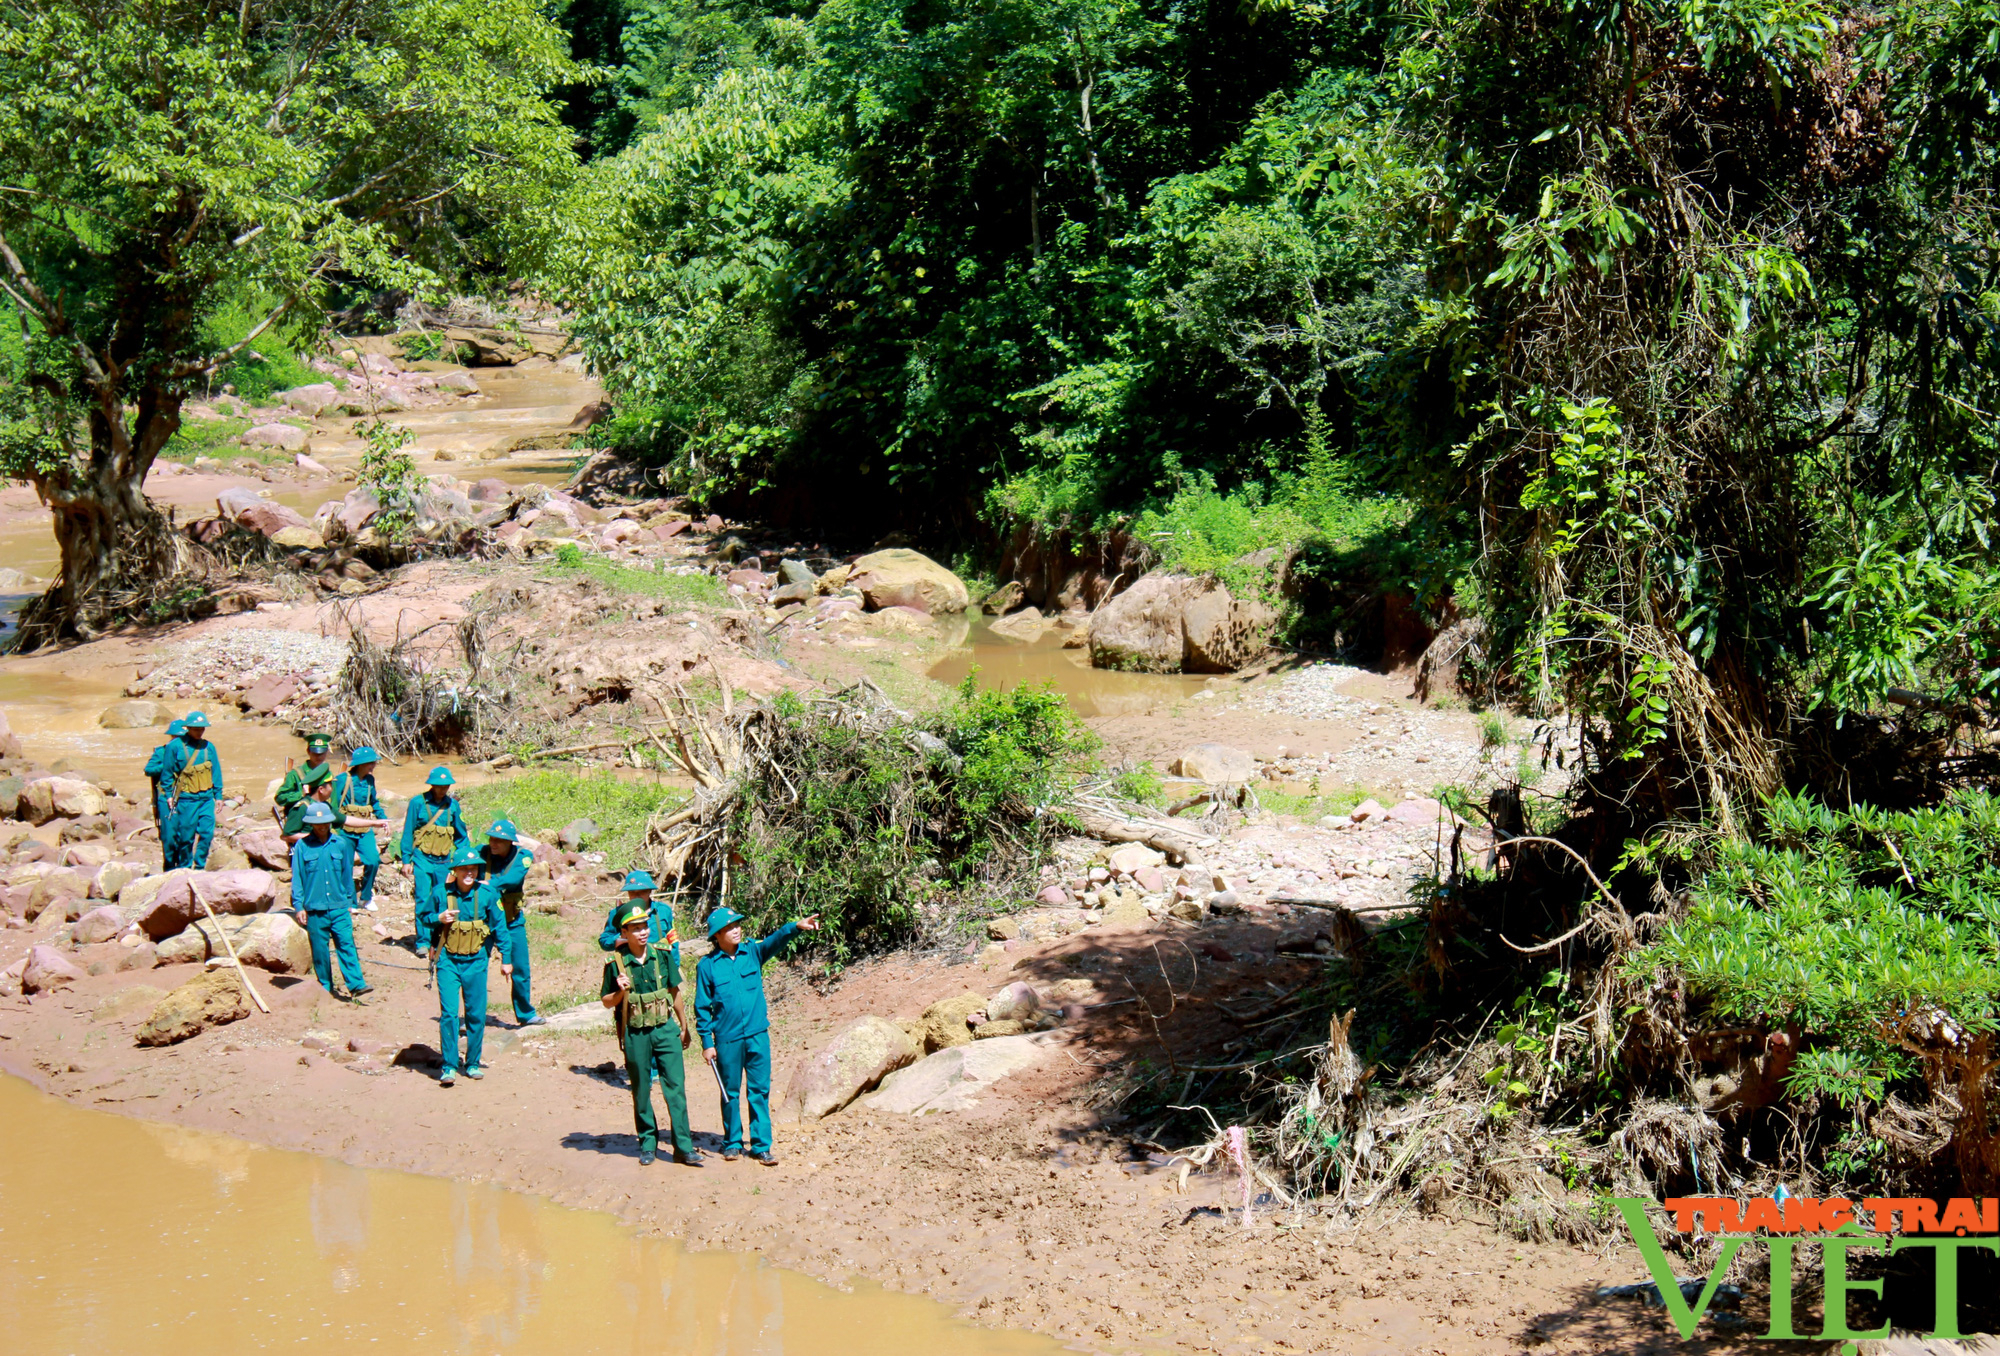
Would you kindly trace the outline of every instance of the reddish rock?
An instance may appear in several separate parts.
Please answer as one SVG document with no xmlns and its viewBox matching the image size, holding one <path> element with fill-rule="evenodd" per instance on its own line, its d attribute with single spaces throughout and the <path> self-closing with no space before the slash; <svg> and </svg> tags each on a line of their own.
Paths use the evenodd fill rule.
<svg viewBox="0 0 2000 1356">
<path fill-rule="evenodd" d="M 72 931 L 72 939 L 80 945 L 91 945 L 112 940 L 123 930 L 126 924 L 121 912 L 113 905 L 105 905 L 85 913 L 79 918 Z"/>
<path fill-rule="evenodd" d="M 257 714 L 268 715 L 298 692 L 301 680 L 297 674 L 267 674 L 259 678 L 243 696 L 244 708 Z"/>
<path fill-rule="evenodd" d="M 711 533 L 721 531 L 725 525 L 723 519 L 718 515 L 711 513 L 704 521 L 703 530 Z"/>
<path fill-rule="evenodd" d="M 254 866 L 273 871 L 285 871 L 290 869 L 290 851 L 276 827 L 262 827 L 238 833 L 235 840 L 237 846 Z"/>
<path fill-rule="evenodd" d="M 665 524 L 654 526 L 651 530 L 658 540 L 663 543 L 668 542 L 688 530 L 691 524 L 688 520 L 676 520 Z"/>
<path fill-rule="evenodd" d="M 729 585 L 740 585 L 749 590 L 756 591 L 764 589 L 769 583 L 769 578 L 760 570 L 751 568 L 730 571 L 725 577 L 725 583 Z"/>
<path fill-rule="evenodd" d="M 194 919 L 205 916 L 190 888 L 189 877 L 194 877 L 207 904 L 216 914 L 247 914 L 267 912 L 277 904 L 277 882 L 269 872 L 253 869 L 193 873 L 182 870 L 130 883 L 121 895 L 120 908 L 125 917 L 140 924 L 148 936 L 157 940 L 180 934 Z"/>
<path fill-rule="evenodd" d="M 32 993 L 44 992 L 73 983 L 86 977 L 86 973 L 53 947 L 39 944 L 31 950 L 22 974 L 22 986 L 25 992 Z"/>
<path fill-rule="evenodd" d="M 1068 895 L 1060 886 L 1050 886 L 1043 890 L 1037 897 L 1038 902 L 1047 905 L 1059 907 L 1067 905 L 1071 902 Z"/>
</svg>

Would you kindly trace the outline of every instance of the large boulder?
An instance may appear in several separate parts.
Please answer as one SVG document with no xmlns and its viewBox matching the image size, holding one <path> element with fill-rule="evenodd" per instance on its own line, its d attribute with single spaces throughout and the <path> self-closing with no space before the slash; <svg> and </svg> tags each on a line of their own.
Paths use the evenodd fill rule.
<svg viewBox="0 0 2000 1356">
<path fill-rule="evenodd" d="M 138 922 L 148 936 L 156 941 L 179 934 L 196 919 L 206 916 L 189 885 L 191 878 L 214 913 L 238 915 L 268 912 L 277 904 L 276 881 L 269 872 L 253 869 L 193 872 L 181 869 L 126 884 L 118 903 L 127 920 Z"/>
<path fill-rule="evenodd" d="M 861 590 L 868 609 L 875 612 L 889 607 L 913 607 L 933 616 L 960 613 L 968 608 L 971 599 L 966 585 L 951 571 L 915 550 L 897 548 L 873 552 L 856 560 L 848 583 Z"/>
<path fill-rule="evenodd" d="M 216 500 L 221 515 L 241 527 L 255 531 L 269 539 L 287 528 L 310 528 L 307 520 L 295 510 L 267 499 L 242 487 L 232 487 L 223 491 Z"/>
<path fill-rule="evenodd" d="M 260 715 L 269 715 L 298 692 L 302 681 L 297 674 L 272 672 L 263 675 L 254 681 L 242 699 L 245 710 Z"/>
<path fill-rule="evenodd" d="M 222 943 L 225 936 L 241 962 L 278 974 L 308 975 L 312 973 L 310 941 L 307 932 L 286 913 L 268 913 L 242 917 L 228 916 L 215 920 L 200 918 L 176 940 L 196 939 L 201 953 L 187 958 L 197 960 L 228 956 L 229 948 Z"/>
<path fill-rule="evenodd" d="M 41 876 L 30 888 L 26 916 L 43 923 L 68 921 L 81 915 L 84 900 L 89 897 L 89 883 L 87 877 L 73 869 L 58 869 Z"/>
<path fill-rule="evenodd" d="M 296 454 L 307 450 L 310 445 L 310 435 L 306 430 L 282 423 L 267 423 L 249 429 L 238 437 L 237 441 L 244 446 L 276 448 Z"/>
<path fill-rule="evenodd" d="M 160 703 L 146 700 L 127 700 L 112 704 L 99 715 L 99 726 L 108 729 L 131 729 L 148 728 L 169 723 L 173 718 L 167 707 Z"/>
<path fill-rule="evenodd" d="M 971 1043 L 972 1034 L 966 1019 L 973 1014 L 984 1011 L 988 1000 L 983 996 L 970 990 L 932 1004 L 923 1014 L 911 1036 L 928 1053 Z"/>
<path fill-rule="evenodd" d="M 42 825 L 54 818 L 78 819 L 103 814 L 106 807 L 105 795 L 91 783 L 70 777 L 54 776 L 32 780 L 23 787 L 16 810 L 19 817 L 34 825 Z"/>
<path fill-rule="evenodd" d="M 986 1009 L 989 1023 L 1008 1021 L 1030 1021 L 1041 1012 L 1041 998 L 1034 988 L 1025 982 L 1015 981 L 1005 986 L 989 998 Z"/>
<path fill-rule="evenodd" d="M 108 861 L 92 875 L 89 897 L 117 901 L 126 885 L 149 874 L 150 868 L 144 863 L 125 861 Z"/>
<path fill-rule="evenodd" d="M 1094 667 L 1147 672 L 1231 672 L 1252 662 L 1267 652 L 1277 613 L 1262 601 L 1235 599 L 1220 581 L 1163 574 L 1147 575 L 1098 609 L 1092 616 L 1087 637 Z"/>
<path fill-rule="evenodd" d="M 885 1076 L 918 1060 L 920 1053 L 916 1043 L 901 1027 L 881 1017 L 868 1014 L 843 1028 L 828 1044 L 798 1065 L 778 1109 L 782 1118 L 815 1121 L 844 1108 L 858 1096 L 875 1088 Z"/>
<path fill-rule="evenodd" d="M 23 992 L 32 993 L 43 992 L 74 983 L 85 978 L 85 973 L 53 946 L 37 945 L 31 949 L 21 976 Z"/>
<path fill-rule="evenodd" d="M 240 979 L 232 967 L 220 967 L 200 975 L 171 991 L 161 1000 L 136 1036 L 140 1046 L 160 1046 L 184 1041 L 211 1027 L 236 1021 L 249 1016 L 249 1004 Z"/>
<path fill-rule="evenodd" d="M 967 1043 L 939 1051 L 888 1076 L 880 1090 L 863 1103 L 871 1110 L 917 1115 L 964 1110 L 976 1104 L 980 1095 L 998 1080 L 1040 1062 L 1048 1053 L 1046 1034 L 1015 1034 Z"/>
<path fill-rule="evenodd" d="M 330 383 L 315 383 L 290 389 L 282 393 L 280 397 L 285 405 L 309 417 L 315 417 L 327 408 L 339 402 L 341 397 L 338 389 Z"/>
<path fill-rule="evenodd" d="M 1254 779 L 1257 771 L 1256 759 L 1245 750 L 1216 742 L 1206 742 L 1192 747 L 1184 752 L 1172 767 L 1179 775 L 1211 783 L 1243 783 Z"/>
<path fill-rule="evenodd" d="M 253 866 L 272 871 L 290 870 L 290 850 L 276 827 L 267 826 L 242 831 L 236 835 L 235 843 Z"/>
<path fill-rule="evenodd" d="M 357 534 L 380 512 L 380 501 L 372 491 L 366 488 L 356 488 L 348 493 L 340 503 L 335 516 L 349 535 Z"/>
<path fill-rule="evenodd" d="M 115 906 L 107 904 L 82 914 L 71 931 L 72 940 L 81 945 L 91 945 L 112 940 L 122 932 L 127 924 L 122 914 Z"/>
</svg>

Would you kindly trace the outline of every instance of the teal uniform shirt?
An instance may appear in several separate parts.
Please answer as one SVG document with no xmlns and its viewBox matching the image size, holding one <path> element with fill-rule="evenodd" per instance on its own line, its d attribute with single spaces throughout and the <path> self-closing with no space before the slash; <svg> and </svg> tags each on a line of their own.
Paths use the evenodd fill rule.
<svg viewBox="0 0 2000 1356">
<path fill-rule="evenodd" d="M 521 906 L 527 870 L 533 861 L 533 854 L 515 844 L 505 861 L 497 865 L 490 846 L 481 849 L 483 882 L 495 895 L 503 915 L 500 953 L 503 960 L 512 967 L 511 998 L 516 1021 L 524 1024 L 535 1020 L 537 1015 L 532 1000 L 532 960 L 528 937 L 527 916 Z"/>
<path fill-rule="evenodd" d="M 223 772 L 213 743 L 204 740 L 198 747 L 183 738 L 166 747 L 161 788 L 170 806 L 164 854 L 166 868 L 205 869 L 214 831 L 216 802 L 223 792 Z M 208 765 L 212 786 L 200 792 L 178 792 L 175 783 L 183 771 L 202 762 Z"/>
<path fill-rule="evenodd" d="M 211 765 L 213 785 L 210 790 L 198 793 L 182 793 L 180 799 L 185 800 L 189 795 L 216 798 L 224 794 L 223 774 L 214 744 L 206 739 L 198 748 L 183 738 L 165 746 L 164 775 L 164 788 L 170 795 L 174 794 L 171 782 L 184 770 L 196 762 L 205 761 Z"/>
<path fill-rule="evenodd" d="M 156 747 L 145 766 L 144 773 L 152 784 L 156 821 L 162 836 L 162 847 L 165 851 L 165 837 L 169 820 L 169 809 L 166 783 L 167 757 L 171 745 L 180 741 L 175 739 Z"/>
<path fill-rule="evenodd" d="M 470 840 L 456 799 L 447 796 L 445 806 L 436 805 L 427 793 L 412 798 L 408 803 L 400 846 L 403 862 L 414 863 L 420 854 L 415 844 L 415 835 L 418 829 L 433 822 L 451 828 L 454 848 Z M 436 855 L 434 860 L 441 863 L 448 862 L 451 852 Z"/>
<path fill-rule="evenodd" d="M 492 886 L 505 913 L 515 917 L 519 916 L 521 898 L 524 892 L 526 875 L 534 860 L 532 853 L 515 844 L 506 861 L 497 864 L 490 845 L 481 849 L 482 860 L 481 879 Z"/>
<path fill-rule="evenodd" d="M 324 842 L 314 843 L 309 834 L 294 844 L 291 851 L 292 872 L 291 891 L 293 907 L 308 913 L 349 909 L 353 901 L 353 849 L 351 841 L 340 832 L 331 832 Z"/>
<path fill-rule="evenodd" d="M 448 882 L 442 888 L 440 909 L 456 909 L 461 922 L 483 921 L 490 931 L 479 948 L 470 954 L 458 955 L 441 948 L 436 977 L 440 1006 L 440 1046 L 445 1074 L 478 1068 L 482 1065 L 489 957 L 500 949 L 500 932 L 506 923 L 495 892 L 482 882 L 463 892 L 453 889 Z M 460 1028 L 464 1028 L 463 1050 L 460 1044 Z"/>
<path fill-rule="evenodd" d="M 717 948 L 697 963 L 695 1007 L 697 1030 L 705 1049 L 761 1036 L 769 1030 L 768 1012 L 761 971 L 765 962 L 782 951 L 799 930 L 796 922 L 788 922 L 762 941 L 744 939 L 733 958 Z"/>
<path fill-rule="evenodd" d="M 361 813 L 356 817 L 386 819 L 385 813 L 374 778 L 349 772 L 339 775 L 335 780 L 331 798 L 332 808 L 344 818 L 357 809 Z M 365 831 L 372 839 L 373 830 Z"/>
</svg>

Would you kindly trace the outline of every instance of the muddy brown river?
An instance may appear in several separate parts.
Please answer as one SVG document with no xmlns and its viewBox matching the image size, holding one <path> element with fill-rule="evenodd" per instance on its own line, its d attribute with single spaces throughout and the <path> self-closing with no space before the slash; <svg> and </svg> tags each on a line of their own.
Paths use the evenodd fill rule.
<svg viewBox="0 0 2000 1356">
<path fill-rule="evenodd" d="M 639 1236 L 607 1215 L 566 1209 L 495 1187 L 355 1168 L 335 1161 L 72 1106 L 0 1075 L 0 1117 L 9 1147 L 0 1158 L 0 1312 L 7 1315 L 9 1349 L 45 1353 L 203 1353 L 289 1348 L 482 1353 L 693 1352 L 716 1355 L 1037 1356 L 1062 1350 L 1048 1339 L 964 1325 L 936 1302 L 861 1284 L 846 1292 L 765 1264 L 754 1255 L 686 1251 L 670 1241 Z"/>
</svg>

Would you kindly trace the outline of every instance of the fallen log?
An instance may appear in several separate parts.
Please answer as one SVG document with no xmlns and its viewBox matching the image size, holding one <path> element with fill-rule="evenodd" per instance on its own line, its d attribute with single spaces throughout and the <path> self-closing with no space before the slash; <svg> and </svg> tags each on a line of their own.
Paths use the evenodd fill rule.
<svg viewBox="0 0 2000 1356">
<path fill-rule="evenodd" d="M 1220 839 L 1190 831 L 1185 825 L 1151 817 L 1134 816 L 1107 802 L 1080 799 L 1069 808 L 1083 834 L 1108 842 L 1137 842 L 1161 852 L 1177 865 L 1200 859 L 1202 854 L 1220 846 Z"/>
</svg>

